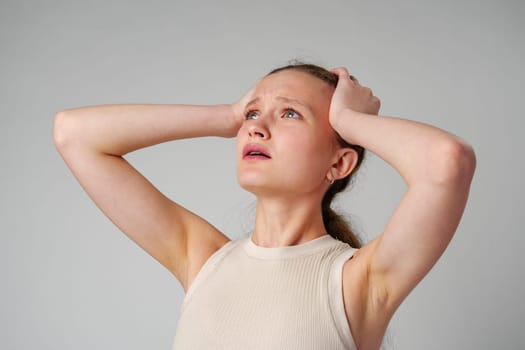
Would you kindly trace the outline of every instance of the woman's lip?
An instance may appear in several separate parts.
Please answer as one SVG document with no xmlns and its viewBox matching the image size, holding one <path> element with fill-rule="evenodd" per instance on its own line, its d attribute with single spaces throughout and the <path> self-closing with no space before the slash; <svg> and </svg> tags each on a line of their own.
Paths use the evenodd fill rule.
<svg viewBox="0 0 525 350">
<path fill-rule="evenodd" d="M 260 155 L 247 155 L 242 158 L 245 160 L 269 160 L 270 158 Z"/>
<path fill-rule="evenodd" d="M 251 143 L 246 145 L 243 149 L 243 158 L 256 159 L 270 159 L 271 157 L 268 150 L 263 146 L 259 144 Z M 251 152 L 257 152 L 262 154 L 260 155 L 250 155 Z"/>
</svg>

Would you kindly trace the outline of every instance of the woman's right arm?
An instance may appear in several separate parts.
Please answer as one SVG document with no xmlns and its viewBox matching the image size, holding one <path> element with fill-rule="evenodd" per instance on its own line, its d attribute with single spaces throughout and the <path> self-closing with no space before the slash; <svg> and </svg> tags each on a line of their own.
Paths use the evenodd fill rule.
<svg viewBox="0 0 525 350">
<path fill-rule="evenodd" d="M 229 239 L 206 221 L 167 198 L 160 192 L 141 174 L 124 159 L 123 155 L 138 149 L 168 141 L 186 138 L 205 136 L 234 137 L 242 121 L 235 112 L 235 105 L 223 105 L 211 106 L 132 104 L 94 106 L 65 110 L 56 115 L 54 125 L 54 138 L 56 147 L 64 160 L 87 194 L 112 222 L 132 240 L 168 269 L 180 282 L 186 291 L 202 265 L 212 253 L 226 243 Z"/>
</svg>

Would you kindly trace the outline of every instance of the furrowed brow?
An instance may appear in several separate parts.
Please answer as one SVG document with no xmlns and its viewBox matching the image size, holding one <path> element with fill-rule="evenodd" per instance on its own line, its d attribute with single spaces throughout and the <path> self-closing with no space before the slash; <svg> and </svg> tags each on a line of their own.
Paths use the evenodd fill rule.
<svg viewBox="0 0 525 350">
<path fill-rule="evenodd" d="M 278 100 L 283 101 L 287 103 L 299 105 L 310 110 L 312 109 L 309 106 L 302 102 L 298 100 L 289 98 L 282 96 L 278 96 L 274 99 Z M 247 103 L 245 107 L 247 109 L 252 105 L 257 103 L 260 101 L 260 97 L 256 97 Z"/>
<path fill-rule="evenodd" d="M 298 100 L 285 97 L 281 96 L 279 96 L 275 99 L 282 101 L 293 104 L 299 105 L 311 111 L 311 108 L 306 104 Z"/>
<path fill-rule="evenodd" d="M 257 103 L 260 99 L 261 98 L 257 97 L 247 103 L 245 107 L 246 108 L 250 107 L 252 105 Z"/>
</svg>

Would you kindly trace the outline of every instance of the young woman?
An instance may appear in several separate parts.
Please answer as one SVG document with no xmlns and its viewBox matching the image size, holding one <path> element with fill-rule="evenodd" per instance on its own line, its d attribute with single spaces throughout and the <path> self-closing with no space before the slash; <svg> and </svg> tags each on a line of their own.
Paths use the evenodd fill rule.
<svg viewBox="0 0 525 350">
<path fill-rule="evenodd" d="M 211 106 L 177 105 L 115 105 L 87 107 L 60 112 L 55 119 L 55 143 L 63 158 L 84 189 L 103 212 L 129 237 L 170 271 L 181 283 L 186 293 L 174 342 L 174 349 L 379 349 L 390 319 L 400 304 L 437 261 L 453 236 L 465 207 L 476 163 L 474 151 L 466 142 L 436 127 L 400 118 L 378 116 L 380 101 L 344 68 L 328 70 L 310 64 L 295 64 L 277 69 L 258 81 L 252 90 L 235 104 Z M 201 136 L 237 137 L 238 182 L 257 197 L 255 226 L 249 238 L 234 241 L 207 222 L 164 196 L 122 157 L 129 152 L 163 142 Z M 370 150 L 396 169 L 409 186 L 383 231 L 376 238 L 362 246 L 340 217 L 329 208 L 334 195 L 345 188 L 362 161 L 365 149 Z"/>
</svg>

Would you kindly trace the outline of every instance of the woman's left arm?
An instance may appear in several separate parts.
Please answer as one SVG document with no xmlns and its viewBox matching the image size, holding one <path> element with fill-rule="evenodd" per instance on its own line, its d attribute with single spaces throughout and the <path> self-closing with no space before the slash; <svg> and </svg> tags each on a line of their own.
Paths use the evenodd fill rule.
<svg viewBox="0 0 525 350">
<path fill-rule="evenodd" d="M 339 77 L 338 85 L 332 98 L 330 110 L 330 121 L 332 126 L 347 142 L 361 146 L 377 155 L 396 169 L 407 184 L 408 188 L 380 236 L 362 249 L 367 261 L 367 279 L 374 290 L 373 295 L 380 299 L 372 301 L 393 312 L 410 292 L 430 270 L 444 251 L 456 230 L 464 210 L 476 165 L 476 158 L 472 147 L 463 140 L 441 129 L 422 123 L 394 117 L 377 116 L 380 103 L 369 88 L 364 87 L 350 78 L 346 69 L 341 68 L 333 70 Z"/>
</svg>

